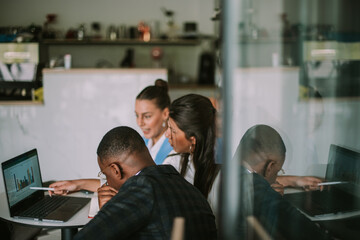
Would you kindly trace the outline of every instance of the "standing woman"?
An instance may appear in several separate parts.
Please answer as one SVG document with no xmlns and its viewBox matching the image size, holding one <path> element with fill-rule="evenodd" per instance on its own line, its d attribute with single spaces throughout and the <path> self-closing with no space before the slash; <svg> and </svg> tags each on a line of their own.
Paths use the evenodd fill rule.
<svg viewBox="0 0 360 240">
<path fill-rule="evenodd" d="M 170 106 L 168 125 L 166 135 L 175 152 L 179 153 L 182 158 L 174 157 L 165 158 L 164 164 L 171 164 L 177 169 L 184 178 L 198 188 L 205 197 L 207 198 L 214 213 L 216 216 L 217 210 L 218 189 L 220 178 L 220 165 L 215 164 L 215 150 L 216 132 L 215 134 L 216 111 L 209 99 L 203 96 L 195 94 L 189 94 L 175 100 Z"/>
<path fill-rule="evenodd" d="M 168 88 L 167 83 L 163 80 L 157 78 L 155 85 L 147 87 L 140 92 L 136 98 L 135 109 L 137 124 L 141 129 L 144 135 L 144 139 L 152 157 L 156 164 L 162 164 L 165 159 L 173 149 L 165 136 L 165 134 L 167 127 L 167 120 L 169 116 L 170 98 L 168 94 Z"/>
</svg>

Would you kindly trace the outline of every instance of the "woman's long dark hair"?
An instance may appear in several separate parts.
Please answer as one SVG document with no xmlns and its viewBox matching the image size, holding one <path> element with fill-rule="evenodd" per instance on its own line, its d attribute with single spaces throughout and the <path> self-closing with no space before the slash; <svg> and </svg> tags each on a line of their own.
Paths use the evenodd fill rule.
<svg viewBox="0 0 360 240">
<path fill-rule="evenodd" d="M 205 197 L 207 197 L 212 187 L 214 181 L 220 169 L 219 165 L 215 164 L 215 143 L 216 135 L 215 131 L 216 111 L 211 102 L 207 97 L 195 94 L 188 94 L 173 101 L 173 102 L 170 106 L 170 116 L 175 122 L 180 129 L 184 132 L 187 139 L 193 136 L 196 140 L 196 143 L 193 154 L 193 161 L 195 168 L 194 185 L 202 192 Z M 189 153 L 183 153 L 181 159 L 181 168 L 180 172 L 183 177 L 186 173 L 189 159 Z"/>
</svg>

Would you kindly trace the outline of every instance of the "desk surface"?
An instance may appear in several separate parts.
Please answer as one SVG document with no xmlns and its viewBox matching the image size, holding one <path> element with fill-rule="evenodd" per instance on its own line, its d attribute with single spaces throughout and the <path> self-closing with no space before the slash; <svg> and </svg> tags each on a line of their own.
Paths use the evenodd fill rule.
<svg viewBox="0 0 360 240">
<path fill-rule="evenodd" d="M 47 222 L 31 220 L 23 219 L 19 219 L 11 217 L 10 216 L 5 192 L 0 192 L 0 218 L 8 221 L 36 227 L 45 228 L 62 228 L 77 227 L 81 227 L 88 223 L 92 219 L 88 217 L 89 212 L 90 202 L 78 212 L 70 219 L 66 222 L 61 223 L 55 222 Z M 93 194 L 87 194 L 80 192 L 74 193 L 68 196 L 80 197 L 84 197 L 91 198 Z"/>
<path fill-rule="evenodd" d="M 305 212 L 298 208 L 298 210 L 302 213 L 312 221 L 322 221 L 337 220 L 350 218 L 355 217 L 360 217 L 360 211 L 355 211 L 343 213 L 333 214 L 329 214 L 320 216 L 316 216 L 314 217 L 309 215 Z M 290 194 L 295 193 L 304 192 L 304 190 L 293 188 L 285 188 L 284 194 Z"/>
<path fill-rule="evenodd" d="M 303 212 L 302 213 L 311 220 L 319 224 L 322 228 L 326 229 L 329 234 L 335 239 L 343 240 L 352 240 L 359 239 L 360 233 L 360 211 L 355 211 L 357 212 L 337 214 L 316 218 L 318 217 L 312 217 Z M 297 189 L 289 189 L 285 189 L 285 194 L 289 194 L 299 192 L 303 192 L 303 190 Z"/>
</svg>

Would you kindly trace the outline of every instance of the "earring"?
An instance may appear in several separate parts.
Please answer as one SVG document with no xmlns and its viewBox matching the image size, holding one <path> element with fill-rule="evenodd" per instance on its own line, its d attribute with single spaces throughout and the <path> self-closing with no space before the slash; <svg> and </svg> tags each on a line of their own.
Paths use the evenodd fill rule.
<svg viewBox="0 0 360 240">
<path fill-rule="evenodd" d="M 192 153 L 192 145 L 190 145 L 189 150 L 190 153 Z"/>
<path fill-rule="evenodd" d="M 166 127 L 166 123 L 167 122 L 163 121 L 162 126 L 164 129 Z"/>
</svg>

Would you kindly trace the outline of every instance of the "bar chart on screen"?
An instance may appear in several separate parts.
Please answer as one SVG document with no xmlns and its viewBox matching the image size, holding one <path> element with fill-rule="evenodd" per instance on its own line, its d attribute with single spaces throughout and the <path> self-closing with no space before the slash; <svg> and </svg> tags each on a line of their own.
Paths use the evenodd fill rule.
<svg viewBox="0 0 360 240">
<path fill-rule="evenodd" d="M 17 178 L 17 176 L 15 173 L 13 174 L 14 178 L 15 187 L 16 191 L 19 191 L 24 188 L 28 186 L 34 182 L 34 178 L 33 169 L 31 166 L 30 169 L 28 167 L 25 173 L 22 173 L 23 177 Z"/>
</svg>

